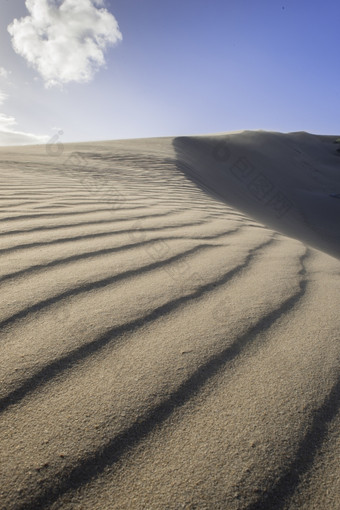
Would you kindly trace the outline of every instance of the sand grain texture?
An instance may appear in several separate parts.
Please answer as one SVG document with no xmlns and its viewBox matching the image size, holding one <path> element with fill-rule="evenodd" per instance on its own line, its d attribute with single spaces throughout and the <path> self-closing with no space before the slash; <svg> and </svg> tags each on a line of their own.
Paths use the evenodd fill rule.
<svg viewBox="0 0 340 510">
<path fill-rule="evenodd" d="M 56 147 L 0 148 L 0 282 L 1 290 L 0 317 L 0 449 L 0 508 L 8 510 L 64 509 L 185 510 L 339 509 L 340 355 L 340 200 L 329 195 L 340 192 L 340 160 L 333 137 L 318 137 L 304 133 L 290 134 L 247 132 L 222 136 L 167 138 L 64 145 L 59 154 Z"/>
</svg>

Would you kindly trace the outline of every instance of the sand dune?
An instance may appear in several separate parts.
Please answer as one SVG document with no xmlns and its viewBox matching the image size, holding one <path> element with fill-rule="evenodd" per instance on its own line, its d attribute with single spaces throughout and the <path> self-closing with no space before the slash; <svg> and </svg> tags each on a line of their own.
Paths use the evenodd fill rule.
<svg viewBox="0 0 340 510">
<path fill-rule="evenodd" d="M 53 147 L 0 148 L 0 282 L 2 299 L 0 305 L 0 426 L 1 470 L 0 507 L 7 510 L 30 509 L 223 509 L 227 510 L 284 509 L 337 509 L 340 490 L 339 445 L 340 419 L 340 314 L 340 200 L 335 195 L 340 193 L 340 158 L 334 138 L 299 133 L 291 134 L 247 132 L 216 136 L 168 138 L 65 145 L 59 152 Z"/>
</svg>

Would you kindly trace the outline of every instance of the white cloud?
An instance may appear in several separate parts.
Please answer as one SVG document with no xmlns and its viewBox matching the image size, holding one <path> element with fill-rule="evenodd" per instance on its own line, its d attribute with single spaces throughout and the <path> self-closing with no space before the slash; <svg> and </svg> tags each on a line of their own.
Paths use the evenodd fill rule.
<svg viewBox="0 0 340 510">
<path fill-rule="evenodd" d="M 7 115 L 0 112 L 0 146 L 20 145 L 39 144 L 48 142 L 49 138 L 48 136 L 41 136 L 23 132 L 15 129 L 16 123 L 17 125 L 15 118 Z M 0 107 L 7 98 L 6 94 L 0 90 Z"/>
<path fill-rule="evenodd" d="M 42 76 L 47 86 L 60 85 L 73 81 L 78 82 L 86 82 L 91 80 L 98 69 L 105 64 L 104 52 L 108 45 L 118 42 L 122 37 L 115 17 L 105 8 L 103 0 L 26 0 L 26 6 L 30 15 L 20 19 L 16 19 L 9 25 L 8 30 L 12 37 L 12 44 L 15 51 L 26 59 Z"/>
</svg>

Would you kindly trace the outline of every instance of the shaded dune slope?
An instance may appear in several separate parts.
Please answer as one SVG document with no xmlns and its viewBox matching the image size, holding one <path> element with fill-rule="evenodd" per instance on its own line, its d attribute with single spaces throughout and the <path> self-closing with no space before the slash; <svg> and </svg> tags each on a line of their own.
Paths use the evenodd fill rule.
<svg viewBox="0 0 340 510">
<path fill-rule="evenodd" d="M 214 136 L 179 137 L 174 139 L 174 147 L 176 151 L 178 163 L 186 175 L 207 191 L 274 229 L 307 243 L 340 259 L 340 151 L 337 137 L 312 135 L 308 133 L 293 133 L 287 134 L 258 131 L 245 131 L 245 132 Z"/>
<path fill-rule="evenodd" d="M 211 137 L 168 138 L 64 145 L 63 150 L 40 147 L 0 150 L 0 288 L 0 450 L 0 508 L 11 510 L 60 509 L 219 509 L 339 509 L 340 353 L 339 232 L 332 214 L 337 214 L 340 200 L 328 196 L 339 183 L 339 157 L 332 153 L 333 139 L 304 134 L 278 135 L 270 145 L 265 133 L 244 133 L 231 140 Z M 262 200 L 224 170 L 236 151 L 271 181 L 272 191 L 284 193 L 284 199 L 268 207 L 273 194 Z M 307 152 L 320 174 L 297 174 L 298 162 L 285 181 L 281 175 L 284 156 L 276 144 Z M 271 173 L 268 159 L 277 160 L 278 170 Z M 313 214 L 307 213 L 318 188 Z"/>
</svg>

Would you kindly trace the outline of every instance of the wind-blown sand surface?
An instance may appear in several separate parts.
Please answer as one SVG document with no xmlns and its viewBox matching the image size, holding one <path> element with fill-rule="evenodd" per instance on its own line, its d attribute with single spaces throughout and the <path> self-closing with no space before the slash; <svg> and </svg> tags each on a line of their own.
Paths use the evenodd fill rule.
<svg viewBox="0 0 340 510">
<path fill-rule="evenodd" d="M 209 509 L 244 510 L 281 509 L 339 509 L 340 397 L 340 199 L 329 195 L 340 193 L 340 157 L 334 137 L 256 132 L 244 132 L 223 136 L 187 137 L 0 149 L 0 280 L 1 290 L 0 389 L 1 509 L 17 509 Z"/>
</svg>

